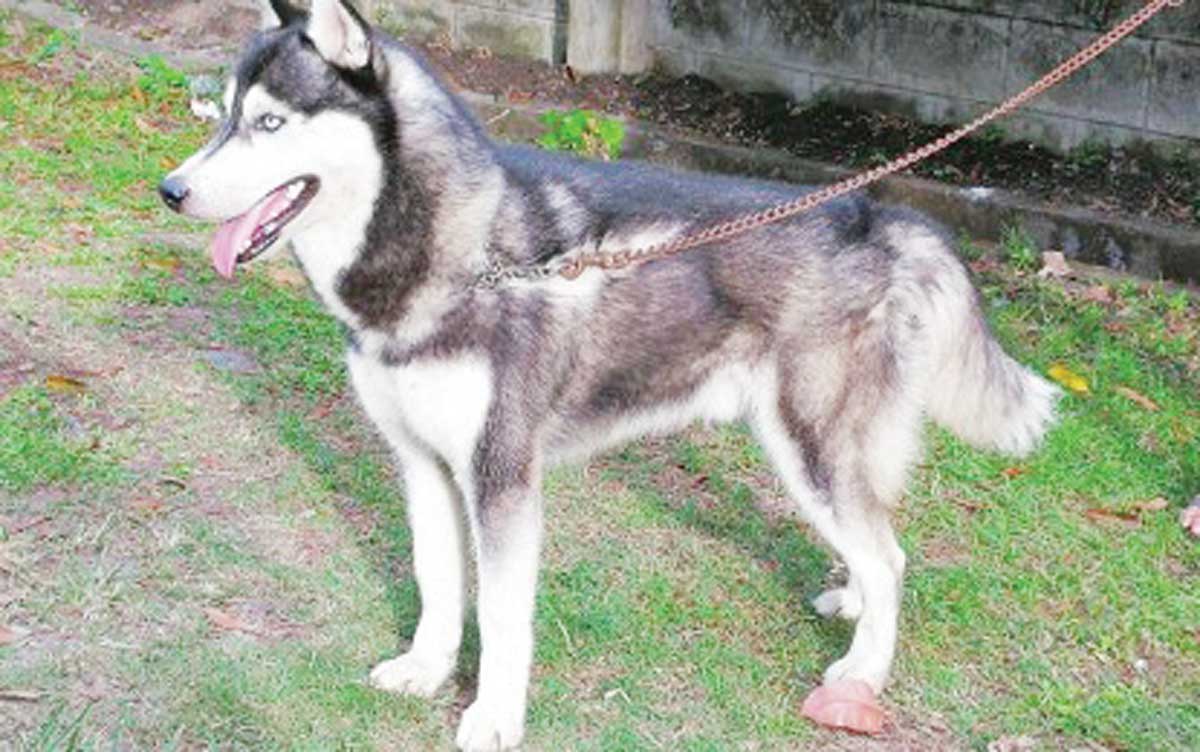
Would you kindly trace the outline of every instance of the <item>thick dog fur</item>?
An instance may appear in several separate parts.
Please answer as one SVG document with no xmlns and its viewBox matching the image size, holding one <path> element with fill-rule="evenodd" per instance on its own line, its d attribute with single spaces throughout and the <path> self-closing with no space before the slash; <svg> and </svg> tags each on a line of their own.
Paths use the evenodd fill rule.
<svg viewBox="0 0 1200 752">
<path fill-rule="evenodd" d="M 404 473 L 422 612 L 409 652 L 374 668 L 370 681 L 384 690 L 429 696 L 451 676 L 462 632 L 469 551 L 476 558 L 482 651 L 477 697 L 462 718 L 456 741 L 463 750 L 510 749 L 521 743 L 533 645 L 532 622 L 542 521 L 541 477 L 545 468 L 645 434 L 676 430 L 694 421 L 745 421 L 751 426 L 800 511 L 848 567 L 849 583 L 816 599 L 817 610 L 858 621 L 849 651 L 825 672 L 826 681 L 851 677 L 882 690 L 893 659 L 904 557 L 888 520 L 917 454 L 924 415 L 979 446 L 1019 454 L 1033 449 L 1053 418 L 1056 389 L 1006 356 L 988 332 L 974 292 L 945 235 L 919 215 L 854 197 L 726 242 L 616 273 L 589 271 L 579 279 L 514 282 L 490 291 L 472 283 L 491 264 L 532 265 L 592 249 L 621 248 L 679 236 L 706 224 L 793 197 L 795 187 L 672 172 L 638 163 L 600 164 L 490 142 L 468 111 L 409 50 L 377 31 L 339 0 L 315 0 L 309 13 L 274 0 L 274 14 L 247 45 L 226 93 L 227 119 L 213 141 L 168 178 L 173 205 L 191 216 L 226 221 L 300 175 L 319 178 L 321 189 L 272 247 L 289 242 L 318 294 L 349 332 L 348 368 L 365 410 L 394 449 Z"/>
</svg>

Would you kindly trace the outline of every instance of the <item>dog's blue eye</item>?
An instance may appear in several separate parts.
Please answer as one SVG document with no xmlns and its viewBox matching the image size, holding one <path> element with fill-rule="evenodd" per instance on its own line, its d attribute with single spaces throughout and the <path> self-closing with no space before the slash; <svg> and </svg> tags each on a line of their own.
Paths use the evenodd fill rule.
<svg viewBox="0 0 1200 752">
<path fill-rule="evenodd" d="M 257 129 L 267 132 L 275 132 L 286 122 L 282 117 L 272 114 L 264 114 L 255 120 L 255 125 Z"/>
</svg>

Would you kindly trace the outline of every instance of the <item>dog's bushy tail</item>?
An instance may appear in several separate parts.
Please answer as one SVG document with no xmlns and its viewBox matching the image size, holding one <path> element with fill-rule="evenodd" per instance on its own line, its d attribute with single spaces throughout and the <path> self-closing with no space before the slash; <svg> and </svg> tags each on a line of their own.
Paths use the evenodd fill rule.
<svg viewBox="0 0 1200 752">
<path fill-rule="evenodd" d="M 1056 418 L 1056 405 L 1061 393 L 1059 389 L 1006 354 L 992 334 L 982 314 L 978 296 L 959 260 L 944 239 L 923 228 L 894 235 L 893 244 L 899 247 L 896 275 L 910 279 L 908 301 L 920 300 L 920 319 L 929 370 L 926 409 L 931 418 L 974 446 L 1022 456 L 1035 449 Z"/>
</svg>

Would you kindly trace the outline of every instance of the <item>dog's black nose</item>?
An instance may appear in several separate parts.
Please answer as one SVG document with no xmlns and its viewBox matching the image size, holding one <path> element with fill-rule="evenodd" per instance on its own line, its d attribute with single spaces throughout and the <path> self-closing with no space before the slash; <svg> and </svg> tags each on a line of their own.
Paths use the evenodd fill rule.
<svg viewBox="0 0 1200 752">
<path fill-rule="evenodd" d="M 174 177 L 168 177 L 160 183 L 158 190 L 160 195 L 168 207 L 178 212 L 183 202 L 188 196 L 189 190 L 185 183 L 181 179 Z"/>
</svg>

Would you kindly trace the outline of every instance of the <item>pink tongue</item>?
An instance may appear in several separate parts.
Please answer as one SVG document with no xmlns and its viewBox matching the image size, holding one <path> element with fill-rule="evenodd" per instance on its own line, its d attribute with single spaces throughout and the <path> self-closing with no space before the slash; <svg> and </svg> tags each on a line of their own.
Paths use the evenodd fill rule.
<svg viewBox="0 0 1200 752">
<path fill-rule="evenodd" d="M 269 195 L 244 214 L 227 221 L 220 226 L 213 241 L 211 249 L 214 267 L 218 273 L 227 278 L 232 278 L 238 256 L 246 247 L 256 228 L 268 218 L 281 213 L 289 203 L 284 187 Z"/>
</svg>

